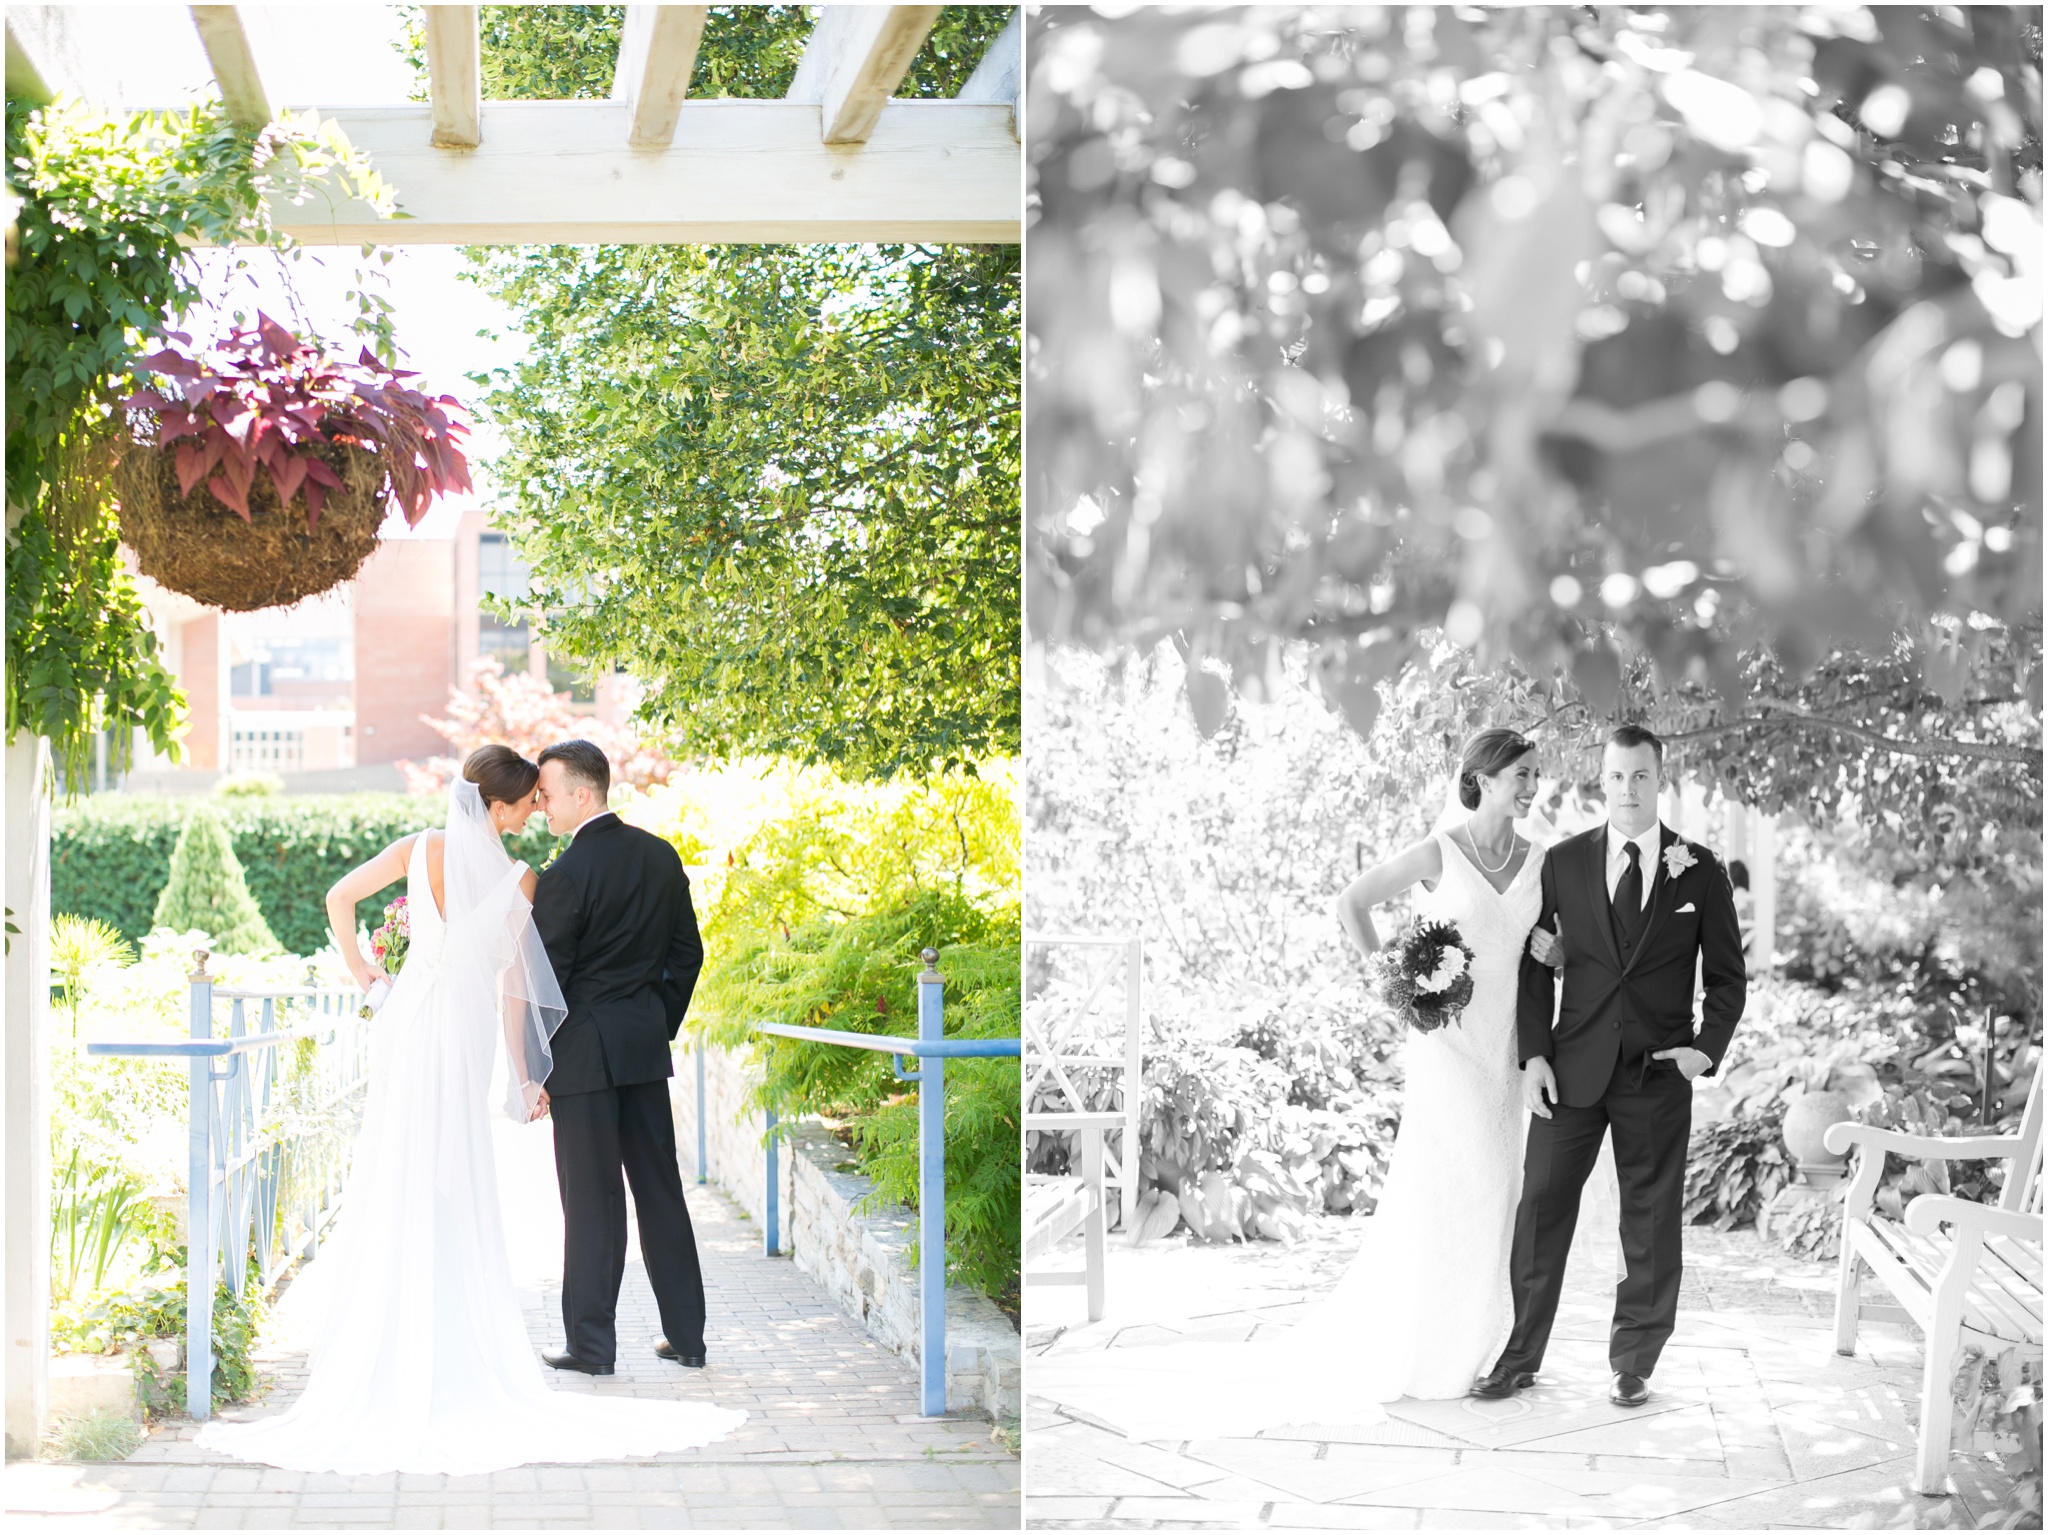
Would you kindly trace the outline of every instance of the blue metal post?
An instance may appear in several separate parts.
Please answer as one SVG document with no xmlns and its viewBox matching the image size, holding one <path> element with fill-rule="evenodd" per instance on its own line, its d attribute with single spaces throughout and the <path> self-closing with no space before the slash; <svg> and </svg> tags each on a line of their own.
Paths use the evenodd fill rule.
<svg viewBox="0 0 2048 1535">
<path fill-rule="evenodd" d="M 932 1418 L 946 1413 L 945 1115 L 944 1110 L 944 1058 L 928 1055 L 919 1062 L 920 1244 L 920 1288 L 922 1307 L 921 1381 L 923 1415 Z M 943 976 L 936 970 L 937 951 L 928 948 L 921 953 L 925 968 L 918 978 L 918 1036 L 921 1043 L 943 1039 Z"/>
<path fill-rule="evenodd" d="M 764 1252 L 767 1257 L 779 1256 L 779 1149 L 774 1133 L 777 1121 L 774 1111 L 770 1109 L 765 1112 L 765 1153 L 766 1175 L 764 1226 Z"/>
<path fill-rule="evenodd" d="M 190 1062 L 190 1113 L 188 1151 L 188 1231 L 186 1373 L 188 1411 L 195 1421 L 210 1417 L 210 1387 L 212 1371 L 211 1316 L 214 1285 L 213 1258 L 213 1215 L 211 1202 L 213 1090 L 210 1059 L 200 1056 Z M 191 974 L 190 1038 L 210 1039 L 213 982 L 206 972 L 207 953 L 197 953 L 198 966 Z"/>
<path fill-rule="evenodd" d="M 705 1043 L 700 1038 L 693 1047 L 695 1058 L 697 1163 L 697 1183 L 701 1185 L 707 1182 L 706 1080 Z"/>
</svg>

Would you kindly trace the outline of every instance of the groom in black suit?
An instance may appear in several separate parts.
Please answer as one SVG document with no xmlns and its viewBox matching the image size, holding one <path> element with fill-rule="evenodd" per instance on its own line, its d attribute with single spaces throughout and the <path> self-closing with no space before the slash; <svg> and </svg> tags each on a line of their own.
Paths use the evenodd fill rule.
<svg viewBox="0 0 2048 1535">
<path fill-rule="evenodd" d="M 543 1357 L 555 1368 L 610 1376 L 616 1360 L 615 1312 L 625 1264 L 626 1208 L 621 1171 L 631 1186 L 642 1255 L 666 1335 L 655 1352 L 692 1368 L 705 1365 L 705 1301 L 700 1264 L 683 1190 L 667 1081 L 675 1073 L 670 1052 L 702 965 L 703 952 L 682 862 L 667 841 L 621 822 L 608 808 L 609 764 L 602 751 L 587 741 L 567 741 L 539 754 L 540 806 L 555 834 L 574 833 L 571 844 L 537 877 L 533 918 L 566 1002 L 566 1016 L 552 1039 L 553 1067 L 545 1083 L 566 1229 L 562 1305 L 567 1352 Z"/>
<path fill-rule="evenodd" d="M 1511 1253 L 1515 1325 L 1499 1362 L 1472 1389 L 1477 1397 L 1507 1397 L 1533 1382 L 1549 1340 L 1585 1181 L 1610 1130 L 1614 1138 L 1626 1276 L 1617 1288 L 1610 1342 L 1611 1401 L 1630 1407 L 1648 1400 L 1646 1381 L 1673 1329 L 1682 1273 L 1682 1204 L 1693 1078 L 1716 1073 L 1745 1006 L 1747 972 L 1730 879 L 1714 854 L 1662 827 L 1655 813 L 1663 766 L 1662 741 L 1643 726 L 1622 725 L 1609 736 L 1602 761 L 1609 823 L 1554 845 L 1542 866 L 1540 927 L 1557 927 L 1562 950 L 1562 1002 L 1553 968 L 1524 955 L 1516 1023 L 1525 1100 L 1532 1113 Z M 1703 979 L 1705 1000 L 1695 1024 L 1695 970 Z"/>
</svg>

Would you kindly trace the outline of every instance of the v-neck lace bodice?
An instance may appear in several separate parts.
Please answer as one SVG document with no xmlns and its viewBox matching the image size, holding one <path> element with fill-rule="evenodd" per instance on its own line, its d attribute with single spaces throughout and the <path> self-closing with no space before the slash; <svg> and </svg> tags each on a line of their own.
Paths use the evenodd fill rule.
<svg viewBox="0 0 2048 1535">
<path fill-rule="evenodd" d="M 1455 922 L 1474 951 L 1474 972 L 1519 972 L 1521 956 L 1540 909 L 1540 851 L 1532 846 L 1505 890 L 1497 889 L 1447 831 L 1436 834 L 1444 870 L 1435 890 L 1422 892 L 1417 909 L 1437 918 Z M 1508 999 L 1507 1027 L 1512 1030 L 1512 998 Z M 1478 997 L 1467 1011 L 1468 1017 L 1477 1009 Z"/>
</svg>

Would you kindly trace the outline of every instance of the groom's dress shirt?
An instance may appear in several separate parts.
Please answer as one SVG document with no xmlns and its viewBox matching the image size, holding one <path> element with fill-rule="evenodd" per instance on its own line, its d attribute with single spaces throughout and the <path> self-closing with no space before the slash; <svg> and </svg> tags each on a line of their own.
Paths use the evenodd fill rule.
<svg viewBox="0 0 2048 1535">
<path fill-rule="evenodd" d="M 1606 886 L 1610 903 L 1614 898 L 1619 881 L 1627 866 L 1626 847 L 1632 842 L 1637 846 L 1642 874 L 1641 887 L 1641 905 L 1648 908 L 1661 833 L 1661 824 L 1654 821 L 1644 833 L 1632 838 L 1624 836 L 1610 821 L 1606 831 Z"/>
</svg>

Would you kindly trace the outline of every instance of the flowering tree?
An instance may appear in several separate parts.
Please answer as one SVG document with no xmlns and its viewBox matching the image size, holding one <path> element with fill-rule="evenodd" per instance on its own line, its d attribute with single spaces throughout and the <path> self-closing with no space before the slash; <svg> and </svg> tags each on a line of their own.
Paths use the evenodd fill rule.
<svg viewBox="0 0 2048 1535">
<path fill-rule="evenodd" d="M 611 762 L 613 782 L 645 787 L 665 782 L 677 766 L 660 748 L 628 726 L 614 725 L 573 709 L 566 693 L 552 692 L 545 680 L 526 672 L 506 673 L 498 657 L 479 658 L 466 689 L 451 689 L 448 717 L 425 721 L 450 743 L 451 755 L 430 757 L 425 763 L 398 762 L 412 793 L 440 792 L 459 772 L 462 758 L 481 744 L 503 743 L 531 760 L 551 744 L 576 737 L 601 747 Z"/>
</svg>

